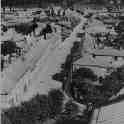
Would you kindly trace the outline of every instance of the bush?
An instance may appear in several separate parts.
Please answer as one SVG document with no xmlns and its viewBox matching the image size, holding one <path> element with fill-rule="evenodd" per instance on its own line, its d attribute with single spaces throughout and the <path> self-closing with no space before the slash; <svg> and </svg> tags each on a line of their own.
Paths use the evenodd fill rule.
<svg viewBox="0 0 124 124">
<path fill-rule="evenodd" d="M 58 121 L 54 124 L 88 124 L 83 122 L 83 121 L 72 119 L 64 119 L 66 120 L 59 119 L 61 120 L 56 120 Z"/>
<path fill-rule="evenodd" d="M 59 81 L 64 82 L 66 77 L 67 77 L 67 74 L 63 71 L 59 72 L 61 73 L 57 73 L 52 76 L 52 79 Z"/>
<path fill-rule="evenodd" d="M 50 110 L 50 118 L 54 118 L 55 117 L 59 114 L 60 114 L 62 110 L 62 106 L 64 98 L 64 96 L 62 92 L 60 90 L 56 89 L 55 90 L 51 90 L 48 94 L 48 99 Z"/>
<path fill-rule="evenodd" d="M 117 75 L 116 75 L 119 81 L 123 83 L 124 81 L 124 66 L 123 66 L 119 68 L 117 68 Z"/>
<path fill-rule="evenodd" d="M 65 104 L 65 109 L 64 107 L 65 111 L 64 113 L 66 114 L 67 118 L 72 116 L 76 114 L 77 112 L 78 114 L 79 109 L 77 105 L 72 101 L 71 100 L 69 101 Z"/>
<path fill-rule="evenodd" d="M 20 106 L 16 107 L 13 107 L 9 109 L 4 113 L 10 121 L 13 124 L 25 124 L 29 123 L 31 124 L 35 124 L 36 121 L 43 121 L 47 119 L 49 115 L 49 111 L 48 100 L 47 96 L 43 95 L 38 95 L 34 97 L 31 101 L 27 102 L 23 102 Z"/>
<path fill-rule="evenodd" d="M 34 124 L 39 122 L 39 123 L 43 122 L 49 118 L 53 118 L 58 115 L 61 111 L 62 107 L 62 101 L 64 98 L 64 97 L 61 91 L 57 90 L 53 90 L 49 92 L 48 96 L 46 95 L 37 95 L 33 98 L 30 101 L 21 103 L 21 105 L 16 107 L 12 107 L 8 109 L 3 112 L 2 120 L 2 124 L 25 124 L 29 123 L 30 124 Z"/>
<path fill-rule="evenodd" d="M 6 113 L 2 112 L 1 117 L 1 124 L 12 124 L 5 114 Z"/>
<path fill-rule="evenodd" d="M 102 92 L 106 92 L 103 94 L 109 94 L 108 97 L 110 97 L 117 94 L 120 90 L 122 87 L 123 89 L 124 75 L 124 71 L 123 67 L 118 68 L 116 71 L 114 71 L 109 75 L 104 78 L 101 82 L 103 84 L 102 87 Z"/>
<path fill-rule="evenodd" d="M 80 42 L 74 42 L 73 47 L 71 49 L 71 54 L 72 54 L 78 51 L 80 47 Z"/>
<path fill-rule="evenodd" d="M 77 105 L 71 100 L 69 100 L 65 105 L 65 111 L 62 113 L 61 114 L 57 119 L 56 123 L 54 124 L 88 124 L 90 122 L 92 115 L 92 111 L 85 110 L 82 114 L 83 115 L 78 115 L 79 110 L 78 105 Z"/>
<path fill-rule="evenodd" d="M 81 77 L 83 81 L 83 79 L 89 79 L 93 81 L 96 81 L 97 79 L 97 75 L 95 75 L 93 71 L 91 69 L 87 68 L 81 68 L 77 70 L 73 73 L 73 78 L 76 79 L 77 77 Z"/>
<path fill-rule="evenodd" d="M 105 76 L 107 77 L 101 78 L 100 82 L 102 86 L 99 86 L 91 85 L 91 83 L 84 82 L 86 81 L 84 80 L 83 82 L 83 78 L 92 79 L 91 81 L 97 78 L 92 74 L 92 72 L 86 69 L 80 69 L 75 72 L 73 76 L 75 80 L 73 81 L 72 85 L 73 97 L 76 96 L 74 99 L 81 103 L 85 104 L 89 103 L 89 102 L 94 104 L 95 105 L 101 105 L 110 101 L 110 99 L 112 96 L 117 94 L 124 86 L 123 81 L 124 83 L 124 68 L 122 67 L 119 68 L 111 73 L 112 74 Z M 75 88 L 77 89 L 76 91 L 74 90 Z M 79 98 L 82 97 L 81 99 Z M 87 81 L 89 81 L 88 79 Z"/>
</svg>

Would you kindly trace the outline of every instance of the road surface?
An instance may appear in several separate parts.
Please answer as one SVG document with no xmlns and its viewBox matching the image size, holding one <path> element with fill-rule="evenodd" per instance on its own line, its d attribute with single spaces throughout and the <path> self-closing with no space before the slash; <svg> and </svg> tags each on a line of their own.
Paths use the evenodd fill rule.
<svg viewBox="0 0 124 124">
<path fill-rule="evenodd" d="M 71 34 L 69 38 L 68 38 L 62 43 L 61 44 L 59 40 L 56 44 L 56 45 L 52 46 L 54 45 L 49 46 L 49 49 L 46 51 L 44 56 L 40 59 L 36 65 L 34 70 L 30 73 L 28 73 L 22 78 L 21 79 L 18 84 L 12 91 L 8 96 L 6 99 L 9 107 L 13 102 L 15 104 L 13 105 L 18 105 L 21 101 L 25 101 L 28 100 L 38 93 L 42 94 L 46 93 L 44 94 L 48 93 L 49 90 L 53 88 L 61 88 L 61 83 L 54 80 L 52 80 L 52 75 L 58 72 L 61 68 L 60 69 L 61 64 L 65 62 L 66 57 L 70 52 L 71 47 L 73 46 L 73 42 L 77 41 L 77 36 L 76 34 L 80 32 L 81 28 L 85 22 L 87 20 L 82 17 L 82 21 L 81 22 L 74 30 Z M 27 85 L 27 92 L 24 92 L 24 86 Z M 58 43 L 60 44 L 57 44 Z"/>
</svg>

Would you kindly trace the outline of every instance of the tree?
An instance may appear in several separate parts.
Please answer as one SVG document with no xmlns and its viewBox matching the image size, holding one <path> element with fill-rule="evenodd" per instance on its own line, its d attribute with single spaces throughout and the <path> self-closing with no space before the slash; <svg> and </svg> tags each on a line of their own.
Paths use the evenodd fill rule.
<svg viewBox="0 0 124 124">
<path fill-rule="evenodd" d="M 62 92 L 63 91 L 57 90 L 59 89 L 55 89 L 50 91 L 49 90 L 48 97 L 48 101 L 50 109 L 50 118 L 54 118 L 59 114 L 60 114 L 62 110 L 62 106 L 64 98 L 64 96 Z"/>
<path fill-rule="evenodd" d="M 75 71 L 73 74 L 73 78 L 75 79 L 77 77 L 81 77 L 82 81 L 84 79 L 89 79 L 93 81 L 96 81 L 97 79 L 97 75 L 95 74 L 94 73 L 91 69 L 87 68 L 80 68 L 76 70 Z"/>
<path fill-rule="evenodd" d="M 78 113 L 79 109 L 77 105 L 71 100 L 69 100 L 65 105 L 64 109 L 66 110 L 64 112 L 66 117 L 69 118 L 73 117 L 74 116 Z"/>
<path fill-rule="evenodd" d="M 10 123 L 11 124 L 27 124 L 27 123 L 31 124 L 35 124 L 37 122 L 42 122 L 46 120 L 48 117 L 49 119 L 49 110 L 50 112 L 48 101 L 48 97 L 45 95 L 36 95 L 35 97 L 30 100 L 31 101 L 21 103 L 21 105 L 14 107 L 12 107 L 8 109 L 3 112 L 3 117 L 6 117 Z"/>
</svg>

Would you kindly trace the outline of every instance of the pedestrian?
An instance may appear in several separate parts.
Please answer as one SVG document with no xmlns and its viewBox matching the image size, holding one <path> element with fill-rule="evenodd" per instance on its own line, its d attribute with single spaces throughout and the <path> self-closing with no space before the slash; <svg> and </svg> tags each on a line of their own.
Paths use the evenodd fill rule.
<svg viewBox="0 0 124 124">
<path fill-rule="evenodd" d="M 27 84 L 25 82 L 24 88 L 24 92 L 28 91 L 27 90 Z"/>
<path fill-rule="evenodd" d="M 51 8 L 51 16 L 54 17 L 54 10 L 55 9 Z"/>
</svg>

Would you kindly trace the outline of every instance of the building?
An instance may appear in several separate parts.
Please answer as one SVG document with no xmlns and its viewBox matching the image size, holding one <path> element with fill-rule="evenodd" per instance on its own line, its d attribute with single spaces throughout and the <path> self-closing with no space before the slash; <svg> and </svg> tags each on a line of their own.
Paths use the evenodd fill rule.
<svg viewBox="0 0 124 124">
<path fill-rule="evenodd" d="M 105 106 L 95 110 L 92 118 L 91 124 L 124 124 L 124 100 L 122 101 L 120 101 L 120 102 Z"/>
</svg>

